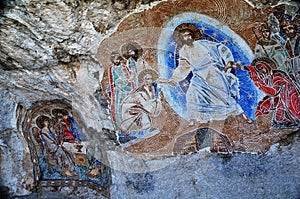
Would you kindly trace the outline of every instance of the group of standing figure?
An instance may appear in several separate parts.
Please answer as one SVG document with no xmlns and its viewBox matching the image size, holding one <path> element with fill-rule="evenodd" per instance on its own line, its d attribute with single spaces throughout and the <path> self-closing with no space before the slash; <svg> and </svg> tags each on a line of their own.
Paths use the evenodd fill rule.
<svg viewBox="0 0 300 199">
<path fill-rule="evenodd" d="M 155 128 L 152 128 L 152 118 L 158 115 L 161 108 L 161 104 L 159 98 L 157 86 L 158 73 L 155 70 L 151 69 L 149 65 L 143 57 L 143 49 L 135 42 L 131 42 L 122 46 L 122 55 L 118 52 L 112 52 L 110 59 L 112 63 L 108 70 L 109 84 L 106 91 L 109 93 L 111 100 L 111 115 L 114 125 L 118 132 L 127 135 L 133 132 L 137 135 L 146 134 L 150 132 L 157 132 Z"/>
<path fill-rule="evenodd" d="M 257 31 L 253 31 L 258 39 L 255 49 L 255 58 L 264 57 L 268 58 L 273 61 L 276 66 L 275 69 L 283 71 L 299 81 L 300 69 L 299 65 L 300 45 L 300 34 L 298 33 L 298 29 L 300 17 L 297 15 L 293 17 L 282 13 L 278 14 L 274 14 L 278 17 L 274 19 L 278 21 L 279 30 L 281 31 L 276 32 L 272 31 L 271 25 L 267 23 L 262 23 L 257 29 Z M 258 32 L 260 36 L 259 36 L 254 32 Z"/>
<path fill-rule="evenodd" d="M 298 126 L 300 122 L 300 59 L 300 34 L 298 33 L 299 23 L 299 14 L 293 17 L 282 13 L 274 13 L 279 24 L 280 32 L 272 32 L 270 26 L 266 23 L 261 24 L 258 29 L 261 36 L 256 45 L 255 52 L 255 58 L 252 63 L 248 68 L 252 79 L 255 85 L 263 92 L 265 96 L 258 104 L 256 111 L 256 116 L 261 116 L 269 114 L 273 111 L 273 126 L 278 128 L 287 127 Z"/>
</svg>

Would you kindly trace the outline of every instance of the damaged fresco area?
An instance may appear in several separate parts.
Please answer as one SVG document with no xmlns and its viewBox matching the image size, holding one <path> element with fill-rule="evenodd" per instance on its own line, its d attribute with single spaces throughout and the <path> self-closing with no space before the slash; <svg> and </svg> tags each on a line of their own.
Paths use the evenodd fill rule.
<svg viewBox="0 0 300 199">
<path fill-rule="evenodd" d="M 101 84 L 103 90 L 110 105 L 111 119 L 114 124 L 117 140 L 126 152 L 156 157 L 180 154 L 186 154 L 208 148 L 212 152 L 222 153 L 239 152 L 252 152 L 263 153 L 269 150 L 270 146 L 299 130 L 300 124 L 300 83 L 299 52 L 300 48 L 299 25 L 299 7 L 290 8 L 286 5 L 257 9 L 244 2 L 228 1 L 209 3 L 205 1 L 195 3 L 188 1 L 161 2 L 154 8 L 128 16 L 119 26 L 117 30 L 101 43 L 98 52 L 98 59 L 105 69 Z"/>
<path fill-rule="evenodd" d="M 22 125 L 25 138 L 28 144 L 34 168 L 33 169 L 34 173 L 35 187 L 38 190 L 51 187 L 71 187 L 86 186 L 101 192 L 105 195 L 109 197 L 110 179 L 110 168 L 94 156 L 94 150 L 90 148 L 89 143 L 90 138 L 88 134 L 84 129 L 77 115 L 73 111 L 72 106 L 65 102 L 55 100 L 36 103 L 33 108 L 24 113 L 24 117 Z M 22 107 L 19 107 L 19 112 L 21 112 Z M 21 114 L 19 120 L 23 119 Z"/>
</svg>

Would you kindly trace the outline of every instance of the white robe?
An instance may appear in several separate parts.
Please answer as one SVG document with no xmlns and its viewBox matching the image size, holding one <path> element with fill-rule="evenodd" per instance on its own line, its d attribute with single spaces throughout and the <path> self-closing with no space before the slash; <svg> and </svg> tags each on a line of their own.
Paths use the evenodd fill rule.
<svg viewBox="0 0 300 199">
<path fill-rule="evenodd" d="M 157 97 L 158 94 L 156 90 L 153 85 L 152 92 L 149 92 L 142 86 L 127 96 L 123 103 L 121 108 L 122 118 L 121 128 L 124 134 L 130 134 L 130 132 L 134 130 L 139 131 L 150 129 L 152 125 L 152 117 L 156 117 L 159 115 L 162 108 L 161 101 Z"/>
<path fill-rule="evenodd" d="M 193 76 L 186 94 L 187 108 L 189 119 L 195 119 L 201 122 L 206 122 L 210 120 L 221 120 L 225 119 L 230 115 L 235 115 L 243 112 L 241 108 L 234 98 L 239 96 L 238 83 L 238 78 L 229 72 L 231 71 L 224 72 L 223 70 L 227 63 L 234 60 L 231 51 L 226 46 L 222 44 L 204 40 L 194 41 L 193 47 L 185 45 L 180 49 L 179 54 L 180 58 L 179 65 L 174 71 L 171 80 L 178 82 L 184 79 L 192 70 Z"/>
</svg>

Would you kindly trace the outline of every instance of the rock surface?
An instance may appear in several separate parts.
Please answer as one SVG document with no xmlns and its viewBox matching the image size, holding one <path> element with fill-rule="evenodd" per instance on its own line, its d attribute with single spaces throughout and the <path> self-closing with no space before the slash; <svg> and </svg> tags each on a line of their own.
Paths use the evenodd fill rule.
<svg viewBox="0 0 300 199">
<path fill-rule="evenodd" d="M 293 139 L 293 146 L 282 146 L 278 144 L 273 146 L 271 151 L 264 155 L 259 156 L 256 154 L 234 154 L 231 156 L 224 156 L 212 155 L 202 151 L 198 153 L 182 156 L 164 168 L 153 172 L 135 173 L 127 173 L 116 171 L 113 174 L 113 179 L 112 198 L 121 198 L 125 195 L 131 198 L 156 198 L 161 195 L 164 198 L 199 198 L 203 199 L 212 198 L 231 198 L 235 199 L 242 198 L 300 198 L 300 193 L 299 191 L 300 173 L 297 168 L 300 162 L 299 155 L 300 150 L 299 143 L 299 133 L 297 133 Z"/>
</svg>

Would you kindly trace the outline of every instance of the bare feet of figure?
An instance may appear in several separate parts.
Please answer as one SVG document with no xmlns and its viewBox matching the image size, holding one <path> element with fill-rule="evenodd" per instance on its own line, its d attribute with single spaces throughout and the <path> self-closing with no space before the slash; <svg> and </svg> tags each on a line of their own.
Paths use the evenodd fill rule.
<svg viewBox="0 0 300 199">
<path fill-rule="evenodd" d="M 252 124 L 253 122 L 254 121 L 250 118 L 244 113 L 242 113 L 243 118 L 245 119 L 248 124 Z"/>
<path fill-rule="evenodd" d="M 188 127 L 191 127 L 197 125 L 197 120 L 195 119 L 193 119 L 189 122 Z"/>
</svg>

